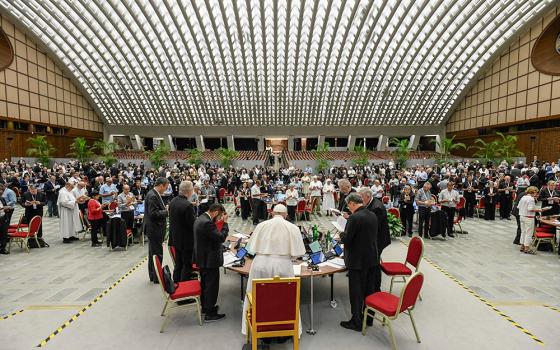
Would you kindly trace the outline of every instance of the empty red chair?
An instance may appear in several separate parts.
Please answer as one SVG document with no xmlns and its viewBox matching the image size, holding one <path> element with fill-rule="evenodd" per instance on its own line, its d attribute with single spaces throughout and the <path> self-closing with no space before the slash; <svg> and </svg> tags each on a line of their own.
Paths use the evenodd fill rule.
<svg viewBox="0 0 560 350">
<path fill-rule="evenodd" d="M 390 197 L 388 196 L 383 196 L 382 199 L 383 204 L 385 205 L 389 203 L 390 199 Z"/>
<path fill-rule="evenodd" d="M 477 215 L 478 218 L 480 218 L 480 211 L 485 209 L 485 198 L 483 197 L 481 197 L 478 202 L 475 206 L 474 208 L 475 208 Z"/>
<path fill-rule="evenodd" d="M 200 302 L 201 290 L 200 281 L 196 280 L 186 281 L 175 283 L 176 288 L 174 294 L 168 294 L 165 287 L 165 281 L 163 275 L 163 268 L 157 255 L 153 255 L 153 263 L 156 268 L 157 276 L 163 295 L 165 302 L 161 315 L 165 317 L 160 329 L 160 333 L 163 333 L 168 317 L 166 313 L 169 303 L 174 303 L 178 307 L 180 307 L 196 305 L 197 309 L 199 325 L 202 325 L 201 310 Z M 196 303 L 181 305 L 177 304 L 179 301 L 194 300 Z"/>
<path fill-rule="evenodd" d="M 170 254 L 173 264 L 176 265 L 176 251 L 174 246 L 168 245 L 168 250 Z M 197 279 L 200 280 L 200 273 L 199 269 L 197 265 L 193 263 L 192 266 L 193 273 L 197 275 Z"/>
<path fill-rule="evenodd" d="M 247 299 L 250 304 L 245 316 L 247 324 L 247 333 L 246 342 L 248 343 L 251 336 L 252 350 L 257 350 L 258 339 L 274 337 L 288 336 L 293 338 L 293 350 L 299 349 L 299 334 L 300 278 L 281 278 L 277 276 L 273 278 L 261 279 L 253 279 L 251 292 L 247 292 Z"/>
<path fill-rule="evenodd" d="M 20 230 L 18 229 L 27 228 L 28 226 L 28 224 L 23 223 L 24 217 L 24 215 L 22 214 L 19 219 L 17 224 L 10 224 L 8 228 L 11 229 Z"/>
<path fill-rule="evenodd" d="M 396 208 L 390 208 L 386 211 L 396 217 L 397 219 L 400 218 L 400 211 Z"/>
<path fill-rule="evenodd" d="M 397 350 L 396 342 L 392 327 L 392 321 L 396 320 L 401 313 L 407 314 L 410 318 L 418 344 L 421 342 L 414 320 L 412 313 L 424 281 L 424 277 L 422 273 L 415 273 L 405 285 L 401 292 L 400 297 L 384 292 L 377 292 L 365 298 L 365 310 L 363 320 L 362 334 L 365 335 L 366 331 L 366 321 L 368 316 L 373 317 L 372 313 L 380 313 L 383 317 L 383 324 L 387 323 L 391 337 L 392 350 Z"/>
<path fill-rule="evenodd" d="M 301 218 L 301 214 L 307 213 L 305 212 L 311 213 L 311 209 L 307 207 L 307 204 L 305 200 L 300 200 L 297 205 L 296 212 L 296 220 L 297 222 L 298 218 Z"/>
<path fill-rule="evenodd" d="M 422 238 L 415 236 L 410 240 L 406 257 L 404 263 L 396 262 L 387 262 L 381 261 L 380 265 L 381 269 L 386 275 L 391 277 L 390 288 L 389 292 L 392 292 L 393 283 L 395 278 L 399 277 L 402 278 L 402 282 L 406 282 L 406 277 L 410 277 L 413 273 L 417 273 L 419 269 L 419 265 L 422 259 L 424 251 L 424 243 Z M 411 269 L 414 268 L 414 271 Z"/>
<path fill-rule="evenodd" d="M 29 226 L 26 230 L 22 230 L 16 229 L 15 230 L 9 229 L 8 232 L 8 253 L 11 248 L 12 241 L 15 241 L 19 243 L 21 248 L 25 248 L 27 253 L 29 253 L 28 242 L 29 239 L 35 239 L 37 246 L 40 247 L 39 242 L 37 238 L 37 234 L 41 225 L 42 220 L 40 216 L 35 216 L 30 220 Z"/>
<path fill-rule="evenodd" d="M 226 189 L 224 188 L 220 188 L 218 192 L 218 202 L 222 203 L 222 202 L 224 198 L 226 193 Z"/>
</svg>

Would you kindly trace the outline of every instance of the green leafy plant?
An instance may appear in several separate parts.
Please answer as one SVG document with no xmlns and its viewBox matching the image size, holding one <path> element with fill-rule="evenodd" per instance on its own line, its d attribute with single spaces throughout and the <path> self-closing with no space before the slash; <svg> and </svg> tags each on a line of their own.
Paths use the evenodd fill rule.
<svg viewBox="0 0 560 350">
<path fill-rule="evenodd" d="M 468 147 L 463 143 L 454 143 L 455 136 L 449 138 L 445 137 L 438 142 L 437 139 L 430 141 L 436 144 L 440 150 L 439 157 L 439 161 L 443 163 L 447 163 L 450 158 L 451 152 L 460 148 L 465 149 Z"/>
<path fill-rule="evenodd" d="M 187 159 L 190 163 L 195 165 L 197 168 L 202 162 L 202 151 L 196 148 L 191 149 L 187 150 Z"/>
<path fill-rule="evenodd" d="M 170 147 L 166 144 L 162 142 L 151 151 L 146 151 L 146 153 L 153 167 L 157 169 L 165 163 L 165 159 L 170 153 Z"/>
<path fill-rule="evenodd" d="M 520 157 L 524 156 L 524 153 L 517 149 L 517 142 L 518 138 L 514 135 L 505 135 L 500 132 L 496 132 L 496 134 L 501 137 L 498 141 L 498 152 L 501 158 L 505 159 L 509 164 L 513 164 L 513 157 Z"/>
<path fill-rule="evenodd" d="M 93 149 L 97 150 L 100 157 L 107 166 L 113 165 L 117 160 L 115 156 L 115 153 L 119 148 L 118 144 L 111 142 L 107 142 L 103 140 L 98 140 L 93 144 Z"/>
<path fill-rule="evenodd" d="M 476 144 L 470 147 L 470 148 L 478 150 L 472 155 L 485 163 L 491 162 L 495 162 L 499 157 L 499 143 L 496 139 L 490 142 L 487 142 L 481 139 L 477 139 L 473 142 Z"/>
<path fill-rule="evenodd" d="M 92 147 L 88 146 L 86 139 L 82 137 L 76 137 L 70 146 L 71 151 L 67 155 L 71 157 L 75 158 L 82 163 L 86 162 L 93 157 L 94 153 L 91 148 Z"/>
<path fill-rule="evenodd" d="M 366 148 L 362 145 L 356 145 L 353 150 L 354 156 L 353 160 L 356 165 L 360 166 L 364 166 L 368 164 L 369 160 L 369 154 Z"/>
<path fill-rule="evenodd" d="M 326 143 L 318 144 L 315 150 L 313 150 L 314 153 L 317 160 L 317 170 L 318 172 L 322 172 L 330 167 L 330 163 L 327 158 L 327 153 L 329 152 L 330 146 L 328 142 L 324 142 Z"/>
<path fill-rule="evenodd" d="M 392 152 L 396 161 L 401 169 L 405 167 L 406 162 L 409 158 L 410 151 L 409 144 L 409 139 L 404 139 L 392 138 L 389 142 L 393 147 L 397 148 Z"/>
<path fill-rule="evenodd" d="M 31 144 L 31 147 L 27 149 L 26 154 L 32 157 L 36 157 L 42 165 L 47 165 L 50 161 L 52 153 L 56 150 L 47 140 L 46 136 L 42 135 L 38 135 L 33 137 L 30 137 L 26 140 Z"/>
<path fill-rule="evenodd" d="M 226 168 L 230 166 L 235 158 L 239 157 L 239 152 L 236 151 L 232 149 L 226 148 L 219 148 L 217 151 L 220 162 L 223 167 Z"/>
<path fill-rule="evenodd" d="M 396 238 L 401 236 L 403 229 L 402 223 L 401 223 L 400 219 L 391 213 L 387 213 L 387 219 L 391 238 Z"/>
</svg>

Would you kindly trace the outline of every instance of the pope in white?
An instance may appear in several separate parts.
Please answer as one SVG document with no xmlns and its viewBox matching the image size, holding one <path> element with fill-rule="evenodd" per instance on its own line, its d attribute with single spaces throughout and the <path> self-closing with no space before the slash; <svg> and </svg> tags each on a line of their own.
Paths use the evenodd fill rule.
<svg viewBox="0 0 560 350">
<path fill-rule="evenodd" d="M 64 243 L 69 243 L 71 240 L 75 240 L 75 234 L 82 230 L 82 225 L 80 220 L 78 204 L 77 203 L 76 198 L 72 192 L 74 186 L 68 181 L 65 186 L 60 189 L 57 202 L 59 215 L 60 218 L 59 223 L 60 230 Z"/>
<path fill-rule="evenodd" d="M 255 257 L 252 262 L 247 284 L 247 293 L 251 292 L 252 286 L 252 280 L 256 278 L 271 278 L 276 276 L 283 277 L 294 277 L 294 273 L 292 259 L 305 255 L 305 248 L 299 228 L 285 219 L 287 215 L 287 208 L 281 204 L 277 204 L 273 210 L 273 218 L 257 225 L 248 243 L 248 250 L 253 253 Z M 242 333 L 246 335 L 246 328 L 245 315 L 249 306 L 246 298 L 244 304 L 242 318 Z M 302 327 L 300 321 L 299 328 L 299 332 L 301 336 Z"/>
</svg>

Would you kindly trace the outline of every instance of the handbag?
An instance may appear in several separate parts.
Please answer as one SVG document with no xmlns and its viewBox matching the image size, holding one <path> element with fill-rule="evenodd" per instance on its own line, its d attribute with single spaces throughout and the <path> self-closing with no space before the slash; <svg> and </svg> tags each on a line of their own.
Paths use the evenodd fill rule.
<svg viewBox="0 0 560 350">
<path fill-rule="evenodd" d="M 163 266 L 163 276 L 165 289 L 168 294 L 172 294 L 175 292 L 176 288 L 175 284 L 173 281 L 171 273 L 168 265 Z"/>
</svg>

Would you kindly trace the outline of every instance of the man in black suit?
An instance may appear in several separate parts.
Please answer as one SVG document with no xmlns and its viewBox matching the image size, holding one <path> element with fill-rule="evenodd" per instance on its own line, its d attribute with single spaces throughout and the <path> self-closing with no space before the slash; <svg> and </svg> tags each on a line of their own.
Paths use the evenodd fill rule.
<svg viewBox="0 0 560 350">
<path fill-rule="evenodd" d="M 170 201 L 169 208 L 169 218 L 170 222 L 169 231 L 169 245 L 174 247 L 176 252 L 175 265 L 173 273 L 173 278 L 175 282 L 184 281 L 191 279 L 192 269 L 192 259 L 194 243 L 194 236 L 193 227 L 195 219 L 195 214 L 193 205 L 189 200 L 193 193 L 193 184 L 189 181 L 182 181 L 179 186 L 179 195 Z"/>
<path fill-rule="evenodd" d="M 391 240 L 387 218 L 387 211 L 381 200 L 375 198 L 372 190 L 368 187 L 361 187 L 358 192 L 362 198 L 365 207 L 376 215 L 378 225 L 377 228 L 377 236 L 376 245 L 378 253 L 377 257 L 381 257 L 382 252 L 387 246 L 391 244 Z M 381 290 L 381 269 L 376 269 L 373 283 L 374 287 L 373 292 L 377 292 Z"/>
<path fill-rule="evenodd" d="M 498 194 L 499 192 L 500 214 L 500 218 L 510 220 L 510 218 L 513 202 L 513 194 L 515 191 L 514 185 L 509 175 L 506 175 L 503 180 L 499 183 Z"/>
<path fill-rule="evenodd" d="M 23 194 L 22 204 L 25 209 L 25 221 L 29 224 L 34 216 L 38 216 L 43 217 L 43 207 L 46 203 L 46 197 L 44 193 L 38 191 L 35 185 L 28 185 L 28 191 Z M 38 237 L 42 237 L 42 225 L 41 225 L 37 234 Z"/>
<path fill-rule="evenodd" d="M 219 314 L 217 305 L 216 304 L 219 291 L 219 283 L 220 279 L 219 269 L 223 264 L 223 257 L 222 244 L 226 240 L 229 230 L 227 222 L 228 217 L 224 208 L 221 204 L 215 203 L 210 206 L 208 210 L 197 218 L 194 224 L 194 253 L 195 261 L 200 269 L 202 294 L 201 292 L 202 313 L 205 313 L 205 322 L 211 322 L 219 320 L 225 317 L 225 314 Z M 217 229 L 216 222 L 221 220 L 223 221 L 223 226 L 221 230 Z"/>
<path fill-rule="evenodd" d="M 156 180 L 154 188 L 147 193 L 145 200 L 144 231 L 149 240 L 149 257 L 148 262 L 149 278 L 153 283 L 158 284 L 158 280 L 154 266 L 152 256 L 157 255 L 161 262 L 163 259 L 163 240 L 165 235 L 166 223 L 168 212 L 161 196 L 167 188 L 169 183 L 166 178 L 161 177 Z"/>
<path fill-rule="evenodd" d="M 349 321 L 344 321 L 340 323 L 341 326 L 350 330 L 361 331 L 362 319 L 365 297 L 373 292 L 374 288 L 374 280 L 376 272 L 379 268 L 379 258 L 376 245 L 378 222 L 376 215 L 364 206 L 362 198 L 359 194 L 351 193 L 346 198 L 346 202 L 349 209 L 352 213 L 349 217 L 346 224 L 345 231 L 340 235 L 342 243 L 344 243 L 344 257 L 346 268 L 348 269 L 349 289 L 349 293 L 352 317 Z"/>
<path fill-rule="evenodd" d="M 347 205 L 345 199 L 350 193 L 355 192 L 355 191 L 351 184 L 349 180 L 345 179 L 341 179 L 337 182 L 340 191 L 339 198 L 338 207 L 337 209 L 342 213 L 346 219 L 350 213 L 349 208 L 348 210 Z"/>
<path fill-rule="evenodd" d="M 474 180 L 472 174 L 468 174 L 467 179 L 463 183 L 463 194 L 465 199 L 465 203 L 466 217 L 470 218 L 474 218 L 474 208 L 477 202 L 476 198 L 476 194 L 478 191 L 478 186 L 477 181 Z"/>
<path fill-rule="evenodd" d="M 48 181 L 44 185 L 43 190 L 45 191 L 48 208 L 48 213 L 49 217 L 58 216 L 58 210 L 57 203 L 58 191 L 61 187 L 56 181 L 56 176 L 50 175 Z"/>
</svg>

